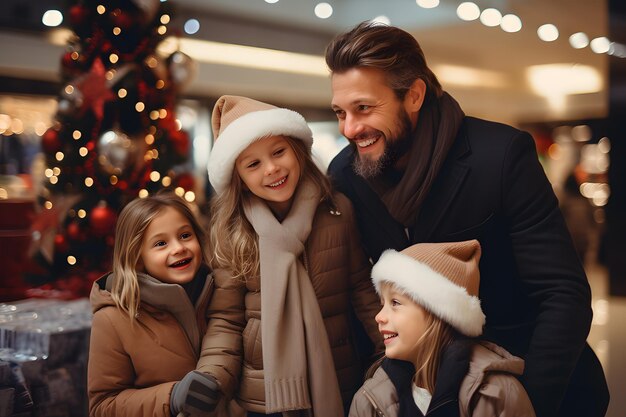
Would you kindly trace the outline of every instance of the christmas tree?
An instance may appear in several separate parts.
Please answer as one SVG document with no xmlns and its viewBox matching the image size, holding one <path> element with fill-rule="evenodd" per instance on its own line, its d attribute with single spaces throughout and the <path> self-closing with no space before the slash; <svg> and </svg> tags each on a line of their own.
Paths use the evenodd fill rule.
<svg viewBox="0 0 626 417">
<path fill-rule="evenodd" d="M 43 192 L 38 198 L 41 209 L 33 225 L 33 243 L 31 255 L 45 266 L 45 274 L 32 274 L 26 277 L 33 285 L 54 282 L 50 287 L 70 291 L 74 295 L 86 295 L 94 278 L 109 270 L 114 239 L 114 229 L 119 211 L 134 198 L 152 194 L 163 188 L 171 188 L 193 201 L 193 177 L 179 168 L 188 158 L 190 147 L 189 137 L 175 117 L 175 100 L 179 85 L 189 80 L 192 61 L 179 50 L 166 58 L 156 52 L 156 46 L 170 34 L 168 28 L 171 16 L 168 3 L 157 0 L 83 0 L 74 2 L 69 9 L 69 23 L 74 33 L 61 60 L 62 88 L 59 97 L 55 124 L 42 136 L 42 149 L 45 155 L 46 165 Z"/>
</svg>

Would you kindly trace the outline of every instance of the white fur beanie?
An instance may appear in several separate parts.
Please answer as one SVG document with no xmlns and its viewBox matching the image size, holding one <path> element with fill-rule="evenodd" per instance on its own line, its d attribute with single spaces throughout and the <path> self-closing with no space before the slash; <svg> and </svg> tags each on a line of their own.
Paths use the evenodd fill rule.
<svg viewBox="0 0 626 417">
<path fill-rule="evenodd" d="M 481 254 L 480 243 L 476 240 L 460 242 L 434 243 L 422 243 L 413 245 L 399 252 L 392 250 L 385 251 L 372 269 L 372 279 L 377 292 L 381 294 L 381 284 L 386 282 L 393 285 L 427 310 L 449 324 L 463 334 L 472 337 L 481 335 L 485 321 L 485 316 L 481 308 L 478 296 L 480 277 L 478 265 Z"/>
<path fill-rule="evenodd" d="M 226 95 L 219 98 L 213 109 L 212 118 L 212 126 L 214 142 L 210 155 L 207 169 L 210 183 L 218 194 L 222 193 L 230 183 L 236 159 L 249 145 L 255 141 L 269 136 L 282 135 L 303 141 L 310 152 L 313 140 L 312 133 L 305 120 L 299 113 L 244 97 Z"/>
</svg>

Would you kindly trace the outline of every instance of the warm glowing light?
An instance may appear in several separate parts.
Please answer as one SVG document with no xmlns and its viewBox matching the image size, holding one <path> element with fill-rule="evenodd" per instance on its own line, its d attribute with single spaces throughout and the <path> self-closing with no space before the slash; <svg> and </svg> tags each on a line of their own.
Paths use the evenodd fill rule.
<svg viewBox="0 0 626 417">
<path fill-rule="evenodd" d="M 512 33 L 520 31 L 522 27 L 522 23 L 520 18 L 513 14 L 508 14 L 504 16 L 503 15 L 500 25 L 502 29 L 506 32 Z"/>
<path fill-rule="evenodd" d="M 145 108 L 145 106 L 143 102 L 137 102 L 135 106 L 136 111 L 138 112 L 142 112 Z"/>
<path fill-rule="evenodd" d="M 75 140 L 79 140 L 82 136 L 82 133 L 78 130 L 74 130 L 72 134 L 72 135 Z"/>
<path fill-rule="evenodd" d="M 49 182 L 54 185 L 58 183 L 58 177 L 56 176 L 52 176 L 51 178 L 50 176 Z"/>
<path fill-rule="evenodd" d="M 168 56 L 179 49 L 196 61 L 241 67 L 310 75 L 327 78 L 329 73 L 323 56 L 302 54 L 255 47 L 221 43 L 187 38 L 177 39 L 169 36 L 157 48 L 159 52 Z M 161 84 L 157 81 L 157 88 L 163 88 Z"/>
<path fill-rule="evenodd" d="M 117 27 L 114 27 L 113 30 L 113 34 L 116 36 L 120 34 L 121 34 L 121 28 Z"/>
<path fill-rule="evenodd" d="M 56 27 L 60 25 L 63 21 L 63 17 L 62 13 L 58 10 L 48 10 L 43 14 L 42 18 L 42 22 L 45 26 L 52 27 Z"/>
<path fill-rule="evenodd" d="M 170 176 L 164 176 L 161 182 L 164 187 L 166 187 L 170 186 L 172 181 Z"/>
<path fill-rule="evenodd" d="M 109 179 L 110 184 L 112 185 L 116 185 L 118 182 L 118 177 L 114 175 L 111 175 Z"/>
<path fill-rule="evenodd" d="M 331 16 L 333 12 L 333 8 L 330 4 L 325 2 L 321 2 L 316 5 L 314 9 L 314 12 L 317 17 L 321 19 L 325 19 L 330 17 Z"/>
<path fill-rule="evenodd" d="M 184 188 L 180 187 L 176 187 L 174 191 L 176 192 L 174 193 L 180 197 L 183 197 L 185 192 Z"/>
<path fill-rule="evenodd" d="M 109 61 L 114 64 L 118 62 L 119 58 L 117 54 L 112 53 L 109 57 Z"/>
<path fill-rule="evenodd" d="M 53 175 L 59 176 L 61 172 L 60 168 L 58 167 L 54 167 L 53 170 Z"/>
<path fill-rule="evenodd" d="M 158 60 L 153 56 L 148 56 L 150 57 L 146 58 L 146 65 L 150 68 L 156 68 L 158 64 Z"/>
<path fill-rule="evenodd" d="M 78 217 L 81 218 L 85 218 L 87 214 L 86 212 L 87 211 L 83 209 L 79 209 L 77 212 Z"/>
<path fill-rule="evenodd" d="M 596 68 L 587 65 L 571 64 L 548 64 L 528 67 L 526 71 L 527 78 L 533 90 L 538 94 L 543 96 L 593 93 L 598 92 L 602 90 L 602 76 Z"/>
<path fill-rule="evenodd" d="M 79 154 L 82 158 L 83 157 L 87 156 L 88 152 L 89 152 L 87 148 L 85 147 L 81 147 L 79 150 Z"/>
<path fill-rule="evenodd" d="M 87 187 L 91 187 L 94 183 L 94 180 L 90 177 L 86 177 L 84 181 L 84 183 Z"/>
<path fill-rule="evenodd" d="M 549 146 L 548 151 L 548 155 L 551 159 L 555 160 L 559 160 L 561 158 L 562 152 L 561 147 L 558 143 L 554 143 Z"/>
<path fill-rule="evenodd" d="M 53 173 L 52 169 L 48 168 L 46 169 L 45 169 L 44 173 L 45 177 L 49 178 L 54 175 L 53 174 Z"/>
<path fill-rule="evenodd" d="M 191 191 L 187 191 L 184 195 L 184 199 L 188 202 L 192 202 L 195 201 L 195 193 Z"/>
<path fill-rule="evenodd" d="M 103 5 L 98 5 L 96 9 L 98 14 L 102 15 L 103 14 L 106 12 L 106 7 Z"/>
<path fill-rule="evenodd" d="M 447 85 L 454 85 L 467 87 L 496 88 L 501 88 L 507 85 L 506 77 L 501 72 L 461 66 L 442 64 L 440 65 L 434 65 L 433 67 L 440 81 Z"/>
<path fill-rule="evenodd" d="M 74 90 L 74 87 L 71 85 L 66 85 L 66 87 L 64 89 L 65 93 L 69 95 L 73 94 Z"/>
<path fill-rule="evenodd" d="M 56 151 L 55 158 L 58 161 L 62 161 L 64 159 L 64 155 L 63 152 L 59 152 L 61 151 L 57 152 Z"/>
<path fill-rule="evenodd" d="M 71 255 L 67 257 L 67 261 L 69 265 L 75 265 L 77 262 L 77 258 Z"/>
<path fill-rule="evenodd" d="M 149 118 L 152 120 L 157 120 L 159 117 L 159 111 L 155 110 L 154 110 L 150 112 Z"/>
<path fill-rule="evenodd" d="M 46 201 L 44 204 L 44 208 L 49 210 L 52 209 L 53 205 L 54 204 L 50 201 Z"/>
<path fill-rule="evenodd" d="M 147 134 L 145 137 L 145 141 L 147 145 L 152 145 L 154 143 L 155 139 L 154 135 L 150 134 Z"/>
<path fill-rule="evenodd" d="M 488 8 L 484 9 L 480 15 L 480 21 L 486 26 L 490 27 L 494 27 L 500 25 L 502 18 L 501 12 L 494 8 Z"/>
<path fill-rule="evenodd" d="M 159 112 L 159 118 L 162 119 L 166 118 L 167 116 L 167 110 L 165 109 L 160 109 Z"/>
<path fill-rule="evenodd" d="M 123 88 L 120 88 L 118 91 L 118 97 L 121 98 L 125 98 L 127 95 L 127 90 Z"/>
<path fill-rule="evenodd" d="M 421 7 L 424 8 L 428 9 L 437 7 L 439 4 L 439 0 L 416 0 L 416 4 Z"/>
<path fill-rule="evenodd" d="M 599 140 L 598 145 L 598 150 L 603 153 L 609 153 L 611 149 L 611 145 L 610 141 L 608 137 L 604 137 Z"/>
<path fill-rule="evenodd" d="M 475 3 L 471 2 L 462 2 L 457 8 L 456 13 L 459 18 L 465 21 L 472 21 L 478 19 L 480 15 L 480 9 Z"/>
<path fill-rule="evenodd" d="M 167 31 L 167 27 L 162 25 L 163 26 L 159 26 L 158 30 L 157 28 L 157 33 L 160 35 L 164 35 Z"/>
<path fill-rule="evenodd" d="M 0 188 L 0 199 L 4 200 L 8 199 L 8 191 L 6 189 L 2 188 Z"/>
<path fill-rule="evenodd" d="M 168 24 L 170 21 L 170 16 L 166 14 L 165 14 L 160 17 L 160 22 L 164 25 Z"/>
<path fill-rule="evenodd" d="M 559 32 L 556 26 L 552 24 L 545 24 L 540 26 L 537 30 L 538 37 L 542 40 L 546 42 L 551 42 L 556 40 L 559 36 Z"/>
<path fill-rule="evenodd" d="M 149 192 L 145 189 L 141 189 L 138 193 L 138 197 L 143 198 L 145 198 L 149 196 Z"/>
<path fill-rule="evenodd" d="M 588 37 L 585 33 L 581 32 L 579 32 L 572 34 L 569 38 L 569 42 L 572 47 L 576 49 L 580 49 L 584 48 L 589 45 L 589 41 Z"/>
<path fill-rule="evenodd" d="M 160 173 L 156 171 L 152 171 L 150 174 L 150 178 L 152 180 L 150 181 L 157 182 L 159 181 L 161 177 Z"/>
<path fill-rule="evenodd" d="M 592 51 L 598 54 L 605 53 L 609 52 L 610 45 L 610 41 L 605 37 L 600 37 L 593 39 L 590 44 Z"/>
<path fill-rule="evenodd" d="M 157 89 L 161 89 L 164 88 L 165 84 L 166 83 L 162 80 L 158 80 L 155 85 L 155 86 Z"/>
</svg>

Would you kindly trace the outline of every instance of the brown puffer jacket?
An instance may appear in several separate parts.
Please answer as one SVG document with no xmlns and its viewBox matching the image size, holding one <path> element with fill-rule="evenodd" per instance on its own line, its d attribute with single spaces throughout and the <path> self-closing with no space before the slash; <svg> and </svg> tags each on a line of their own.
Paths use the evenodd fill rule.
<svg viewBox="0 0 626 417">
<path fill-rule="evenodd" d="M 94 283 L 90 297 L 94 314 L 92 325 L 88 369 L 89 416 L 94 417 L 170 417 L 170 395 L 174 384 L 196 367 L 199 356 L 201 338 L 206 330 L 205 314 L 213 288 L 212 276 L 208 276 L 201 294 L 193 307 L 182 286 L 171 284 L 164 284 L 146 274 L 139 274 L 139 281 L 142 300 L 134 327 L 126 314 L 116 307 L 109 292 L 111 275 L 107 286 L 107 275 Z M 227 415 L 223 408 L 225 404 L 219 404 L 216 414 L 222 416 Z"/>
<path fill-rule="evenodd" d="M 356 349 L 354 316 L 360 321 L 370 339 L 375 343 L 377 352 L 382 352 L 383 344 L 374 318 L 381 306 L 370 279 L 370 264 L 363 253 L 354 221 L 352 206 L 344 195 L 335 194 L 336 210 L 325 203 L 320 204 L 316 212 L 311 233 L 305 245 L 306 256 L 305 263 L 322 313 L 332 352 L 336 372 L 346 410 L 352 397 L 363 381 L 362 361 Z M 259 278 L 250 279 L 244 284 L 233 279 L 224 270 L 216 270 L 215 275 L 215 294 L 209 310 L 210 321 L 199 364 L 199 369 L 214 375 L 225 392 L 235 391 L 242 347 L 243 351 L 239 388 L 234 396 L 245 410 L 264 413 L 265 409 L 265 396 L 261 334 L 261 299 Z"/>
</svg>

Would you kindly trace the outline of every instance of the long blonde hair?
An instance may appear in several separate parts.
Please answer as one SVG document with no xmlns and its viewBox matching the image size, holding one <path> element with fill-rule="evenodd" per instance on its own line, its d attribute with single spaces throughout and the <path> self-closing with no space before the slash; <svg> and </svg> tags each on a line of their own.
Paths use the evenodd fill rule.
<svg viewBox="0 0 626 417">
<path fill-rule="evenodd" d="M 458 334 L 455 329 L 446 322 L 434 315 L 424 308 L 426 324 L 426 329 L 419 339 L 417 343 L 420 348 L 415 359 L 415 363 L 421 364 L 415 371 L 413 382 L 418 386 L 427 389 L 430 393 L 434 392 L 437 376 L 442 354 L 446 347 L 456 338 Z M 376 370 L 380 367 L 386 356 L 382 356 L 368 370 L 366 374 L 366 378 L 371 378 Z M 411 299 L 413 298 L 400 288 L 390 282 L 385 282 L 389 285 L 396 291 L 403 294 Z"/>
<path fill-rule="evenodd" d="M 111 296 L 116 305 L 123 311 L 128 314 L 132 323 L 139 309 L 140 298 L 137 274 L 137 266 L 140 259 L 141 249 L 144 235 L 152 220 L 167 207 L 174 208 L 190 222 L 200 245 L 204 263 L 208 263 L 208 257 L 205 250 L 207 241 L 204 229 L 200 224 L 189 206 L 184 200 L 173 193 L 168 191 L 159 193 L 145 198 L 136 198 L 123 208 L 117 222 L 116 229 L 112 271 L 114 279 L 111 291 Z"/>
<path fill-rule="evenodd" d="M 258 238 L 252 226 L 244 214 L 243 204 L 250 192 L 244 189 L 243 182 L 235 169 L 234 169 L 229 187 L 219 195 L 214 196 L 211 202 L 209 239 L 211 250 L 210 264 L 213 269 L 221 268 L 230 270 L 234 278 L 244 280 L 259 276 L 260 267 L 259 261 Z M 330 181 L 315 164 L 306 146 L 302 141 L 285 136 L 286 140 L 293 150 L 301 168 L 300 181 L 307 179 L 318 186 L 320 191 L 321 201 L 325 201 L 334 206 Z"/>
</svg>

